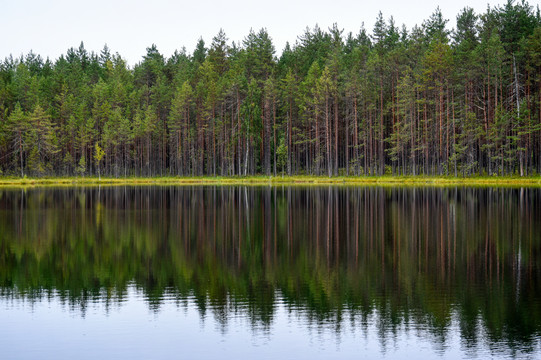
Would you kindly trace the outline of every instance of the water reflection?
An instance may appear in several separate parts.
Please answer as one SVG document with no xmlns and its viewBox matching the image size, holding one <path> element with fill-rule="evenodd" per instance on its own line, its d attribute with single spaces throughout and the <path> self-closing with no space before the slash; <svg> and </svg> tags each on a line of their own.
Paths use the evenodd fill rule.
<svg viewBox="0 0 541 360">
<path fill-rule="evenodd" d="M 53 298 L 84 316 L 89 305 L 101 303 L 106 311 L 127 301 L 129 289 L 134 289 L 157 314 L 169 303 L 196 308 L 202 318 L 210 316 L 225 330 L 232 319 L 240 315 L 247 319 L 254 331 L 267 331 L 273 326 L 279 309 L 300 320 L 309 331 L 331 330 L 339 335 L 344 328 L 375 332 L 383 348 L 405 330 L 423 334 L 444 351 L 452 332 L 457 330 L 466 353 L 482 342 L 495 349 L 505 348 L 510 351 L 538 352 L 541 333 L 541 189 L 468 188 L 252 187 L 111 187 L 13 190 L 0 190 L 0 299 L 15 301 L 37 301 Z"/>
</svg>

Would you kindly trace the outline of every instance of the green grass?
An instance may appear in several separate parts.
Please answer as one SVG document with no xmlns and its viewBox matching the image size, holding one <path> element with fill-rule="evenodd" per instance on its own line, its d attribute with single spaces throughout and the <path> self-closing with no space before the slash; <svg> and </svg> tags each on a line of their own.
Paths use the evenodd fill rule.
<svg viewBox="0 0 541 360">
<path fill-rule="evenodd" d="M 343 185 L 383 185 L 400 186 L 404 185 L 427 186 L 449 186 L 453 185 L 472 186 L 530 186 L 541 187 L 541 176 L 525 177 L 468 177 L 422 176 L 362 176 L 358 177 L 350 176 L 327 177 L 323 176 L 279 176 L 275 177 L 261 176 L 253 176 L 243 177 L 135 177 L 119 178 L 103 177 L 99 179 L 95 177 L 52 177 L 34 178 L 0 177 L 0 187 L 21 186 L 80 186 L 103 185 L 326 185 L 330 184 Z"/>
</svg>

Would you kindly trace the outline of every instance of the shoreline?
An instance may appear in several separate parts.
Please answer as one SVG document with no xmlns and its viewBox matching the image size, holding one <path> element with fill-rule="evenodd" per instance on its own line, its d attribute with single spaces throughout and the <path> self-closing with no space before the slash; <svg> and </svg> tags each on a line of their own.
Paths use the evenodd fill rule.
<svg viewBox="0 0 541 360">
<path fill-rule="evenodd" d="M 467 177 L 425 176 L 339 176 L 335 177 L 317 176 L 303 176 L 281 176 L 271 177 L 266 176 L 204 177 L 139 177 L 117 178 L 104 177 L 100 179 L 96 177 L 55 177 L 33 178 L 0 177 L 0 187 L 54 186 L 84 186 L 105 185 L 109 186 L 150 185 L 269 185 L 339 185 L 378 186 L 451 186 L 455 185 L 464 186 L 516 186 L 541 187 L 541 176 L 525 177 Z"/>
</svg>

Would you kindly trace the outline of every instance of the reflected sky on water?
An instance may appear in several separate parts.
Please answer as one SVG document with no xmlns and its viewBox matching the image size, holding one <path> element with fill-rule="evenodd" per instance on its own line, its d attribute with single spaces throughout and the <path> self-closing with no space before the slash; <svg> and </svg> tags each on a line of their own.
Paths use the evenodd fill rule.
<svg viewBox="0 0 541 360">
<path fill-rule="evenodd" d="M 200 358 L 260 356 L 264 357 L 357 358 L 402 358 L 416 355 L 430 358 L 495 357 L 538 357 L 541 353 L 541 190 L 532 188 L 403 188 L 353 187 L 204 187 L 147 187 L 43 188 L 0 190 L 0 295 L 1 351 L 10 358 L 70 356 L 81 350 L 90 357 L 163 357 L 174 352 Z"/>
</svg>

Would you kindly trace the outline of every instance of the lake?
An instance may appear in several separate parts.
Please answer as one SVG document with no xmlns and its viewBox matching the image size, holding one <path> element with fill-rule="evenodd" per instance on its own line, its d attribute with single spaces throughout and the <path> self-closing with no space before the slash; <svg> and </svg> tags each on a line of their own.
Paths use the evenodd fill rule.
<svg viewBox="0 0 541 360">
<path fill-rule="evenodd" d="M 116 358 L 260 359 L 437 358 L 541 358 L 541 188 L 381 187 L 144 186 L 140 187 L 87 187 L 0 189 L 0 359 Z"/>
</svg>

